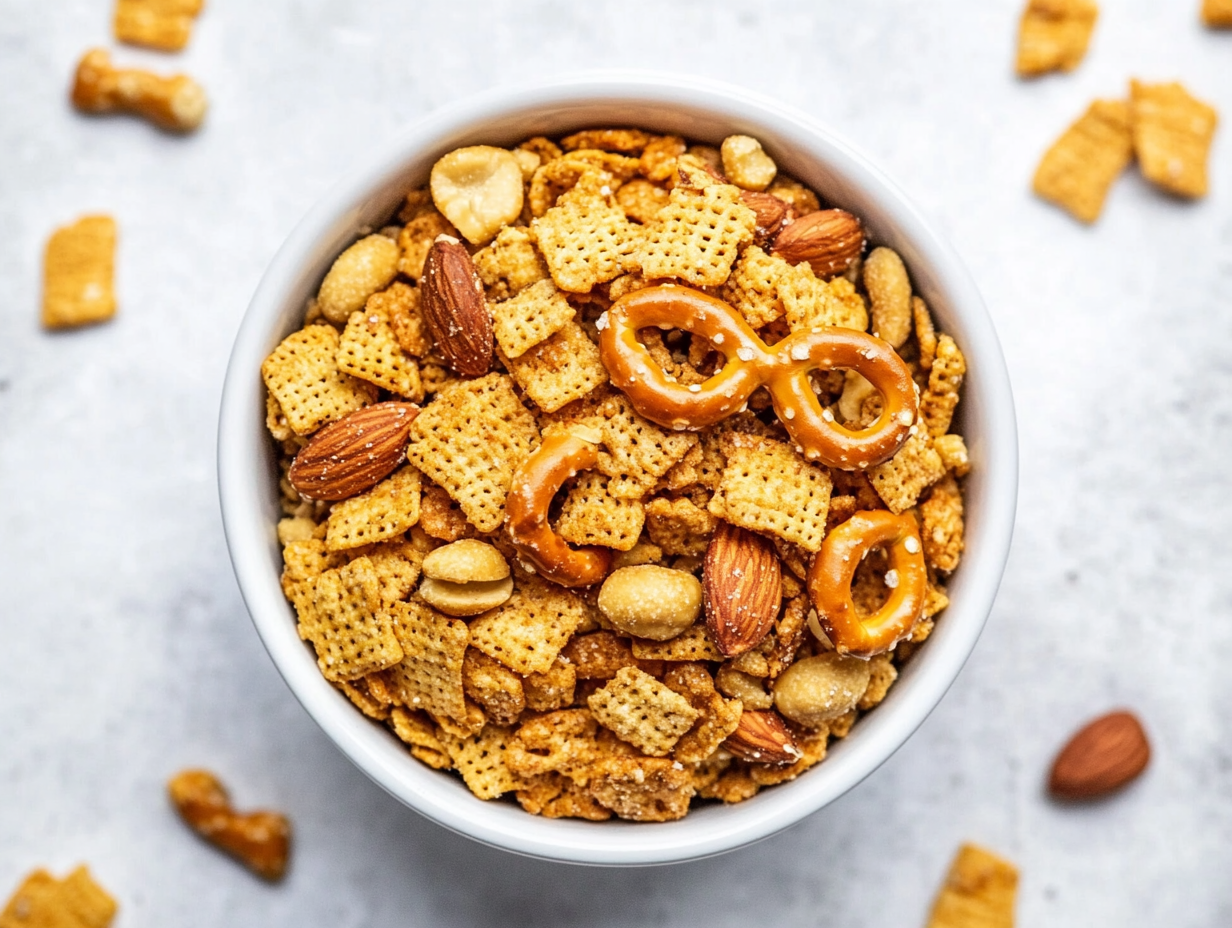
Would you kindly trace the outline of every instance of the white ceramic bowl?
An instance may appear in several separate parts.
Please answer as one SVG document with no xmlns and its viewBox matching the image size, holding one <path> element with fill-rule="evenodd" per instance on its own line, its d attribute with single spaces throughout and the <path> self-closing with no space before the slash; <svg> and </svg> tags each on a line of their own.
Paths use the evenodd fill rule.
<svg viewBox="0 0 1232 928">
<path fill-rule="evenodd" d="M 239 586 L 258 631 L 278 669 L 310 715 L 360 769 L 400 801 L 449 829 L 496 847 L 546 859 L 602 865 L 639 865 L 695 859 L 728 851 L 776 833 L 836 799 L 872 772 L 905 742 L 940 700 L 973 648 L 993 604 L 1011 541 L 1017 486 L 1016 427 L 1009 382 L 998 340 L 975 285 L 953 251 L 898 188 L 863 156 L 810 116 L 731 86 L 662 74 L 606 72 L 571 76 L 475 96 L 430 115 L 383 147 L 381 156 L 348 174 L 298 225 L 269 267 L 242 322 L 227 372 L 218 437 L 219 484 L 226 535 Z M 425 184 L 432 163 L 450 149 L 469 144 L 512 144 L 532 135 L 560 136 L 582 127 L 637 126 L 716 144 L 731 133 L 758 137 L 782 170 L 864 219 L 871 241 L 890 245 L 901 254 L 942 330 L 955 336 L 970 365 L 959 415 L 974 467 L 967 481 L 966 553 L 949 586 L 951 601 L 927 644 L 904 672 L 884 703 L 860 721 L 848 738 L 833 745 L 827 760 L 796 780 L 764 791 L 745 803 L 698 807 L 680 821 L 658 824 L 545 819 L 527 814 L 514 804 L 478 801 L 459 780 L 416 762 L 389 732 L 366 719 L 319 674 L 312 649 L 297 637 L 294 613 L 280 590 L 281 555 L 274 530 L 279 514 L 274 451 L 264 425 L 264 393 L 259 370 L 264 356 L 300 323 L 304 307 L 334 259 L 366 227 L 379 227 L 395 213 L 407 189 Z"/>
</svg>

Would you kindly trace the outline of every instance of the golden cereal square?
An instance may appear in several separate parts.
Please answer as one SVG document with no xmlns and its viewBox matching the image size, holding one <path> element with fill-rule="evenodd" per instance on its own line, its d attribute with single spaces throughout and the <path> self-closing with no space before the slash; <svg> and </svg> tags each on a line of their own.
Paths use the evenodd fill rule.
<svg viewBox="0 0 1232 928">
<path fill-rule="evenodd" d="M 388 317 L 381 313 L 368 308 L 352 313 L 342 335 L 336 360 L 339 370 L 415 402 L 423 401 L 424 393 L 417 361 L 404 352 Z"/>
<path fill-rule="evenodd" d="M 439 235 L 446 235 L 458 239 L 462 238 L 460 233 L 447 219 L 433 208 L 411 219 L 401 231 L 399 235 L 398 244 L 401 251 L 398 267 L 399 272 L 417 282 L 422 277 L 425 260 L 432 244 Z"/>
<path fill-rule="evenodd" d="M 503 523 L 505 503 L 514 472 L 539 444 L 538 428 L 533 416 L 522 405 L 514 391 L 512 379 L 505 375 L 494 373 L 472 380 L 455 382 L 443 387 L 412 423 L 407 458 L 458 503 L 468 520 L 482 532 L 493 532 Z"/>
<path fill-rule="evenodd" d="M 323 572 L 338 567 L 342 562 L 342 556 L 328 551 L 322 538 L 288 542 L 283 549 L 284 568 L 281 577 L 281 585 L 284 593 L 294 606 L 301 623 L 301 633 L 315 615 L 314 606 L 315 587 L 317 579 Z"/>
<path fill-rule="evenodd" d="M 616 200 L 628 218 L 644 225 L 655 220 L 670 200 L 670 192 L 663 187 L 648 180 L 638 178 L 623 185 L 616 191 Z"/>
<path fill-rule="evenodd" d="M 499 662 L 471 646 L 465 653 L 463 667 L 463 682 L 465 694 L 481 707 L 486 717 L 499 724 L 513 724 L 526 706 L 526 701 L 522 677 Z"/>
<path fill-rule="evenodd" d="M 290 427 L 299 435 L 308 435 L 324 424 L 374 402 L 378 395 L 377 387 L 340 372 L 335 362 L 340 340 L 337 331 L 328 325 L 311 325 L 286 337 L 262 363 L 262 375 L 269 392 L 280 405 Z"/>
<path fill-rule="evenodd" d="M 586 191 L 574 190 L 560 197 L 556 205 L 532 222 L 531 230 L 553 280 L 562 291 L 585 293 L 633 268 L 633 256 L 642 238 L 642 228 L 628 220 L 622 208 L 609 205 L 605 197 L 588 195 Z"/>
<path fill-rule="evenodd" d="M 294 432 L 291 428 L 281 407 L 277 400 L 267 390 L 266 403 L 266 426 L 274 440 L 278 442 L 286 441 L 294 437 Z"/>
<path fill-rule="evenodd" d="M 86 867 L 80 866 L 73 871 L 63 880 L 58 880 L 45 870 L 39 869 L 28 875 L 0 912 L 0 928 L 109 928 L 118 908 L 114 899 L 94 881 Z"/>
<path fill-rule="evenodd" d="M 549 277 L 546 265 L 534 246 L 533 238 L 527 228 L 515 226 L 504 226 L 492 242 L 473 256 L 473 262 L 490 300 L 502 301 L 515 297 L 529 287 Z M 502 336 L 498 328 L 495 334 L 499 343 Z M 501 342 L 509 354 L 509 349 Z"/>
<path fill-rule="evenodd" d="M 409 465 L 397 471 L 366 493 L 334 504 L 327 522 L 326 547 L 333 552 L 393 539 L 409 530 L 418 521 L 419 513 L 421 477 L 419 471 Z"/>
<path fill-rule="evenodd" d="M 950 336 L 942 334 L 938 340 L 933 363 L 929 375 L 928 386 L 919 401 L 920 419 L 932 437 L 938 437 L 948 433 L 959 398 L 959 392 L 966 373 L 966 363 L 964 355 Z"/>
<path fill-rule="evenodd" d="M 500 725 L 488 724 L 476 735 L 463 739 L 447 736 L 443 740 L 454 766 L 459 772 L 470 791 L 480 799 L 488 800 L 524 787 L 523 781 L 506 766 L 504 757 L 513 733 L 512 729 Z"/>
<path fill-rule="evenodd" d="M 518 358 L 531 348 L 541 343 L 563 329 L 576 316 L 576 310 L 550 280 L 540 280 L 521 291 L 517 296 L 495 304 L 492 308 L 494 337 L 504 356 L 510 359 Z"/>
<path fill-rule="evenodd" d="M 1063 208 L 1076 218 L 1087 223 L 1095 221 L 1101 213 L 1108 190 L 1133 157 L 1133 144 L 1129 106 L 1125 101 L 1095 100 L 1087 110 L 1045 153 L 1034 175 L 1033 188 L 1038 196 Z"/>
<path fill-rule="evenodd" d="M 838 326 L 867 331 L 869 318 L 864 300 L 850 281 L 842 276 L 826 282 L 816 278 L 809 266 L 802 263 L 793 269 L 794 273 L 784 276 L 780 281 L 778 291 L 785 307 L 786 319 L 792 332 L 812 329 L 823 326 Z"/>
<path fill-rule="evenodd" d="M 786 311 L 779 288 L 781 281 L 789 286 L 793 294 L 799 287 L 794 278 L 797 272 L 787 261 L 776 255 L 767 255 L 760 247 L 753 245 L 744 250 L 722 290 L 722 298 L 736 309 L 754 329 L 760 328 L 783 316 Z"/>
<path fill-rule="evenodd" d="M 399 702 L 409 709 L 425 710 L 435 716 L 464 721 L 468 713 L 464 693 L 462 667 L 470 633 L 465 622 L 445 616 L 415 598 L 407 602 L 395 604 L 393 608 L 396 634 L 403 652 L 402 660 L 390 668 L 388 674 Z"/>
<path fill-rule="evenodd" d="M 598 755 L 596 736 L 598 725 L 588 708 L 561 709 L 531 718 L 521 725 L 508 746 L 506 762 L 515 773 L 528 778 L 558 771 L 568 776 L 583 774 Z"/>
<path fill-rule="evenodd" d="M 928 497 L 919 507 L 921 522 L 921 536 L 926 563 L 937 570 L 949 573 L 957 567 L 964 549 L 964 518 L 963 499 L 956 480 L 952 476 L 948 476 L 935 485 Z"/>
<path fill-rule="evenodd" d="M 609 478 L 592 470 L 581 474 L 566 496 L 557 526 L 557 532 L 565 541 L 579 545 L 600 545 L 627 552 L 637 543 L 645 520 L 645 512 L 641 503 L 636 500 L 614 498 L 607 490 Z"/>
<path fill-rule="evenodd" d="M 1013 928 L 1018 877 L 1017 867 L 987 850 L 971 844 L 963 844 L 954 860 L 934 904 L 928 924 L 929 928 Z"/>
<path fill-rule="evenodd" d="M 603 759 L 595 768 L 589 786 L 590 795 L 602 806 L 613 811 L 622 819 L 653 822 L 677 820 L 687 814 L 690 801 L 695 792 L 691 770 L 684 765 L 666 758 L 627 756 L 614 756 Z"/>
<path fill-rule="evenodd" d="M 435 769 L 452 769 L 452 761 L 444 744 L 437 734 L 437 727 L 424 712 L 408 710 L 400 706 L 394 706 L 390 712 L 389 723 L 396 736 L 407 744 L 412 755 Z"/>
<path fill-rule="evenodd" d="M 501 357 L 511 375 L 532 401 L 545 412 L 554 412 L 608 382 L 609 375 L 601 360 L 599 349 L 578 323 L 569 320 L 558 332 L 516 358 Z"/>
<path fill-rule="evenodd" d="M 559 657 L 546 672 L 526 674 L 523 681 L 523 689 L 527 708 L 537 712 L 552 711 L 568 705 L 573 701 L 577 678 L 576 668 Z"/>
<path fill-rule="evenodd" d="M 587 606 L 578 595 L 555 585 L 529 577 L 520 581 L 514 593 L 504 605 L 475 619 L 470 626 L 471 643 L 475 648 L 520 674 L 541 673 L 548 671 L 565 645 L 586 616 Z"/>
<path fill-rule="evenodd" d="M 666 430 L 638 415 L 624 395 L 616 395 L 606 399 L 598 408 L 604 437 L 604 450 L 600 452 L 597 470 L 611 478 L 607 491 L 617 498 L 640 499 L 652 490 L 658 479 L 689 453 L 699 440 L 694 434 Z"/>
<path fill-rule="evenodd" d="M 673 500 L 661 498 L 652 500 L 645 508 L 647 527 L 651 540 L 662 549 L 663 553 L 670 556 L 704 556 L 710 537 L 717 524 L 716 518 L 706 510 L 699 507 L 687 498 L 681 497 Z"/>
<path fill-rule="evenodd" d="M 896 514 L 901 514 L 915 505 L 924 489 L 936 482 L 945 476 L 945 469 L 940 457 L 932 446 L 926 429 L 918 424 L 912 428 L 914 433 L 890 460 L 869 469 L 869 478 L 875 490 L 889 509 Z"/>
<path fill-rule="evenodd" d="M 1191 96 L 1180 83 L 1148 84 L 1135 80 L 1130 82 L 1134 148 L 1143 176 L 1176 196 L 1191 198 L 1204 196 L 1208 189 L 1207 161 L 1218 119 L 1216 109 Z"/>
<path fill-rule="evenodd" d="M 371 545 L 349 552 L 354 556 L 366 556 L 371 562 L 377 579 L 381 601 L 387 605 L 406 599 L 419 576 L 424 554 L 411 542 L 395 540 Z"/>
<path fill-rule="evenodd" d="M 396 281 L 385 290 L 371 295 L 365 305 L 365 311 L 382 316 L 387 319 L 398 343 L 404 353 L 414 358 L 423 358 L 431 352 L 433 343 L 422 314 L 420 290 L 401 281 Z"/>
<path fill-rule="evenodd" d="M 708 506 L 711 514 L 743 528 L 773 535 L 815 553 L 820 550 L 824 536 L 832 483 L 825 468 L 808 462 L 789 445 L 775 440 L 741 433 L 730 433 L 721 440 L 727 460 L 718 489 Z"/>
<path fill-rule="evenodd" d="M 1091 0 L 1028 0 L 1021 19 L 1016 69 L 1021 76 L 1033 76 L 1056 70 L 1071 71 L 1080 64 L 1085 54 L 1098 17 L 1098 6 Z"/>
<path fill-rule="evenodd" d="M 313 643 L 323 675 L 332 682 L 350 681 L 393 665 L 402 659 L 402 650 L 395 635 L 395 624 L 381 601 L 379 584 L 371 562 L 366 558 L 359 558 L 341 567 L 323 572 L 315 583 L 313 623 L 301 629 L 301 636 Z"/>
<path fill-rule="evenodd" d="M 655 641 L 648 639 L 633 638 L 631 646 L 634 658 L 641 660 L 686 661 L 720 661 L 724 659 L 704 624 L 696 624 L 674 638 L 666 641 Z"/>
<path fill-rule="evenodd" d="M 1232 27 L 1232 0 L 1203 0 L 1201 14 L 1203 22 L 1210 28 Z"/>
<path fill-rule="evenodd" d="M 562 139 L 560 145 L 567 152 L 590 149 L 620 153 L 626 155 L 640 155 L 643 150 L 653 137 L 643 130 L 624 128 L 622 129 L 588 129 L 573 134 Z"/>
<path fill-rule="evenodd" d="M 115 250 L 117 230 L 115 220 L 105 215 L 83 216 L 74 224 L 57 229 L 50 238 L 45 249 L 42 323 L 47 328 L 75 327 L 104 321 L 113 317 L 116 311 L 116 300 L 113 287 Z"/>
<path fill-rule="evenodd" d="M 686 699 L 650 675 L 634 666 L 620 669 L 611 681 L 590 696 L 587 703 L 598 722 L 624 740 L 650 756 L 663 756 L 669 753 L 676 743 L 701 715 Z"/>
<path fill-rule="evenodd" d="M 752 241 L 756 224 L 756 214 L 741 201 L 741 189 L 729 184 L 716 184 L 699 191 L 679 185 L 672 191 L 669 202 L 646 228 L 645 237 L 636 255 L 636 262 L 644 276 L 652 278 L 676 278 L 697 286 L 720 286 L 726 281 L 737 258 L 740 247 Z"/>
<path fill-rule="evenodd" d="M 178 51 L 183 49 L 190 39 L 195 17 L 201 12 L 204 0 L 116 0 L 113 26 L 116 39 L 121 42 L 152 48 L 163 51 Z"/>
</svg>

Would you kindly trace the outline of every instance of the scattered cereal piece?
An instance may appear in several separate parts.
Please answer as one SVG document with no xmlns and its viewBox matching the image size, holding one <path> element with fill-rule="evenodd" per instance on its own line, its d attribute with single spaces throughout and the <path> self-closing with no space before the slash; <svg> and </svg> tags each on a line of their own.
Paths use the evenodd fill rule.
<svg viewBox="0 0 1232 928">
<path fill-rule="evenodd" d="M 724 286 L 722 293 L 723 299 L 735 308 L 754 329 L 761 328 L 783 316 L 786 311 L 779 287 L 783 282 L 794 295 L 800 284 L 795 280 L 796 270 L 779 256 L 768 255 L 758 246 L 752 245 L 745 249 Z"/>
<path fill-rule="evenodd" d="M 553 412 L 586 395 L 609 380 L 609 375 L 601 360 L 599 349 L 577 322 L 567 321 L 557 332 L 513 359 L 501 353 L 501 359 L 514 379 L 536 405 L 546 412 Z"/>
<path fill-rule="evenodd" d="M 1232 27 L 1232 0 L 1203 0 L 1201 13 L 1203 22 L 1209 27 L 1215 28 L 1226 27 Z"/>
<path fill-rule="evenodd" d="M 779 294 L 783 302 L 791 332 L 806 330 L 821 326 L 840 326 L 867 331 L 869 318 L 863 298 L 848 279 L 838 277 L 828 281 L 817 279 L 808 265 L 803 263 L 794 268 L 794 274 L 786 276 L 779 282 Z"/>
<path fill-rule="evenodd" d="M 875 656 L 868 661 L 870 672 L 870 677 L 868 686 L 855 707 L 862 711 L 868 711 L 881 703 L 887 694 L 889 689 L 898 676 L 898 672 L 894 665 L 892 653 L 884 653 Z"/>
<path fill-rule="evenodd" d="M 714 681 L 703 663 L 685 663 L 676 665 L 664 675 L 663 681 L 666 686 L 686 698 L 700 716 L 691 729 L 678 740 L 672 753 L 676 760 L 687 764 L 701 762 L 713 754 L 719 747 L 738 727 L 744 706 L 740 700 L 724 700 L 715 689 Z"/>
<path fill-rule="evenodd" d="M 344 559 L 341 555 L 326 551 L 324 539 L 313 538 L 301 541 L 293 541 L 286 543 L 283 549 L 284 568 L 281 577 L 282 589 L 295 608 L 301 624 L 301 636 L 304 628 L 316 620 L 314 602 L 316 580 L 323 572 L 340 566 Z"/>
<path fill-rule="evenodd" d="M 743 135 L 734 135 L 723 139 L 720 150 L 724 174 L 733 184 L 747 190 L 764 191 L 774 179 L 777 172 L 777 165 L 764 150 L 758 139 Z"/>
<path fill-rule="evenodd" d="M 400 252 L 398 245 L 384 235 L 374 234 L 361 239 L 350 246 L 337 258 L 324 278 L 318 293 L 318 305 L 327 320 L 340 325 L 346 323 L 352 313 L 362 309 L 371 296 L 389 285 L 398 271 Z"/>
<path fill-rule="evenodd" d="M 395 538 L 410 529 L 419 519 L 420 472 L 407 465 L 365 493 L 334 504 L 327 523 L 326 547 L 331 551 L 340 551 Z"/>
<path fill-rule="evenodd" d="M 645 519 L 645 510 L 640 501 L 614 498 L 608 491 L 609 478 L 592 470 L 581 474 L 568 494 L 562 507 L 557 529 L 559 536 L 567 542 L 580 545 L 601 545 L 623 551 L 631 549 L 639 539 Z"/>
<path fill-rule="evenodd" d="M 740 247 L 752 240 L 756 223 L 756 214 L 741 202 L 739 188 L 732 185 L 716 184 L 699 191 L 679 186 L 672 191 L 669 203 L 646 228 L 646 235 L 635 257 L 635 263 L 646 277 L 671 277 L 699 286 L 719 286 L 727 280 Z"/>
<path fill-rule="evenodd" d="M 380 313 L 366 308 L 352 313 L 341 337 L 337 359 L 339 370 L 415 402 L 421 402 L 425 396 L 416 360 L 404 352 L 388 318 Z"/>
<path fill-rule="evenodd" d="M 611 818 L 612 812 L 597 803 L 587 787 L 556 773 L 547 773 L 528 780 L 525 788 L 517 792 L 517 800 L 526 811 L 549 818 L 580 818 L 593 821 L 604 821 Z"/>
<path fill-rule="evenodd" d="M 492 239 L 503 225 L 515 221 L 522 211 L 523 199 L 522 171 L 517 159 L 509 151 L 491 146 L 472 146 L 451 151 L 434 164 L 430 177 L 430 187 L 436 208 L 473 244 L 483 244 Z"/>
<path fill-rule="evenodd" d="M 363 312 L 374 313 L 388 319 L 396 339 L 403 352 L 413 358 L 423 358 L 431 352 L 433 343 L 422 313 L 420 289 L 396 280 L 386 289 L 372 295 L 366 303 Z"/>
<path fill-rule="evenodd" d="M 1100 216 L 1109 187 L 1131 160 L 1133 152 L 1129 105 L 1122 101 L 1096 99 L 1087 110 L 1044 154 L 1034 176 L 1033 189 L 1039 196 L 1064 208 L 1079 220 L 1090 223 Z"/>
<path fill-rule="evenodd" d="M 953 571 L 958 565 L 964 546 L 963 500 L 956 481 L 952 476 L 947 476 L 933 487 L 927 500 L 920 504 L 921 536 L 926 562 L 935 569 L 946 572 Z"/>
<path fill-rule="evenodd" d="M 940 456 L 945 469 L 958 477 L 964 476 L 970 471 L 971 465 L 969 454 L 963 437 L 958 434 L 948 434 L 935 437 L 933 441 L 934 447 Z"/>
<path fill-rule="evenodd" d="M 428 536 L 450 543 L 463 538 L 468 532 L 473 530 L 458 506 L 443 489 L 434 485 L 429 485 L 424 488 L 421 496 L 419 525 Z"/>
<path fill-rule="evenodd" d="M 743 528 L 774 535 L 814 553 L 820 550 L 825 531 L 826 518 L 832 486 L 831 480 L 825 468 L 808 462 L 786 443 L 741 433 L 728 433 L 721 441 L 727 460 L 718 489 L 709 504 L 710 514 Z"/>
<path fill-rule="evenodd" d="M 95 323 L 111 319 L 116 311 L 116 300 L 113 288 L 116 223 L 111 217 L 103 215 L 83 217 L 71 225 L 57 229 L 47 243 L 44 260 L 44 284 L 42 321 L 45 328 L 67 328 Z"/>
<path fill-rule="evenodd" d="M 526 707 L 526 702 L 522 677 L 510 670 L 506 666 L 472 647 L 466 650 L 463 665 L 463 684 L 466 695 L 479 704 L 488 718 L 499 724 L 512 724 Z"/>
<path fill-rule="evenodd" d="M 10 898 L 0 915 L 0 928 L 107 928 L 112 923 L 118 907 L 114 899 L 93 879 L 85 866 L 79 866 L 63 880 L 58 880 L 45 870 L 39 869 L 29 874 Z"/>
<path fill-rule="evenodd" d="M 167 51 L 180 51 L 187 45 L 191 35 L 194 20 L 203 8 L 203 0 L 116 0 L 114 19 L 114 34 L 117 41 Z"/>
<path fill-rule="evenodd" d="M 667 555 L 684 555 L 699 556 L 704 554 L 718 520 L 708 511 L 697 506 L 685 496 L 672 500 L 660 498 L 653 500 L 646 506 L 645 511 L 648 532 L 652 540 Z"/>
<path fill-rule="evenodd" d="M 1071 71 L 1079 65 L 1085 55 L 1098 15 L 1098 6 L 1091 0 L 1028 0 L 1021 19 L 1016 70 L 1022 76 L 1033 76 L 1056 70 Z"/>
<path fill-rule="evenodd" d="M 798 218 L 820 210 L 821 205 L 817 196 L 814 192 L 793 178 L 779 175 L 765 191 L 779 198 L 790 205 Z"/>
<path fill-rule="evenodd" d="M 896 455 L 888 461 L 869 469 L 869 477 L 875 490 L 890 510 L 896 514 L 904 512 L 914 506 L 923 490 L 945 476 L 945 469 L 938 454 L 932 446 L 926 431 L 922 427 L 900 447 Z"/>
<path fill-rule="evenodd" d="M 529 777 L 558 772 L 570 776 L 583 774 L 599 754 L 596 739 L 598 724 L 588 708 L 563 709 L 535 717 L 522 724 L 508 745 L 506 763 L 517 775 Z"/>
<path fill-rule="evenodd" d="M 927 928 L 1013 928 L 1018 872 L 1013 864 L 980 847 L 970 844 L 963 844 L 954 859 L 933 907 Z"/>
<path fill-rule="evenodd" d="M 597 285 L 611 280 L 634 267 L 634 255 L 642 236 L 642 227 L 630 222 L 621 208 L 609 205 L 605 198 L 576 189 L 560 197 L 556 205 L 531 223 L 531 231 L 557 286 L 566 292 L 585 293 Z"/>
<path fill-rule="evenodd" d="M 604 451 L 600 452 L 598 470 L 611 478 L 608 489 L 613 497 L 639 499 L 652 489 L 657 480 L 688 453 L 699 440 L 696 435 L 665 430 L 638 415 L 626 397 L 618 394 L 606 399 L 598 408 L 604 435 Z"/>
<path fill-rule="evenodd" d="M 402 659 L 403 651 L 395 634 L 395 623 L 381 601 L 378 581 L 371 561 L 363 556 L 338 568 L 325 571 L 317 578 L 314 593 L 314 609 L 310 624 L 301 625 L 300 636 L 314 644 L 323 675 L 331 681 L 349 681 L 389 667 Z"/>
<path fill-rule="evenodd" d="M 521 674 L 547 672 L 587 612 L 584 602 L 574 593 L 543 581 L 526 579 L 504 606 L 473 621 L 470 627 L 471 642 L 474 647 Z"/>
<path fill-rule="evenodd" d="M 824 725 L 816 729 L 800 729 L 795 734 L 795 743 L 802 756 L 795 763 L 788 766 L 777 767 L 764 765 L 750 765 L 749 776 L 752 781 L 759 786 L 770 786 L 792 780 L 825 758 L 830 734 L 829 728 Z"/>
<path fill-rule="evenodd" d="M 527 708 L 537 712 L 552 711 L 568 705 L 573 701 L 577 677 L 576 668 L 559 655 L 549 669 L 541 673 L 530 673 L 523 678 L 523 689 Z"/>
<path fill-rule="evenodd" d="M 289 820 L 282 814 L 266 811 L 259 811 L 241 814 L 233 809 L 225 787 L 213 774 L 204 770 L 184 770 L 168 782 L 169 796 L 179 815 L 199 836 L 232 856 L 264 879 L 277 882 L 285 873 L 290 850 L 291 832 Z"/>
<path fill-rule="evenodd" d="M 688 701 L 645 672 L 633 667 L 625 667 L 608 684 L 590 696 L 587 703 L 598 721 L 623 739 L 651 756 L 664 756 L 701 715 Z"/>
<path fill-rule="evenodd" d="M 196 129 L 204 119 L 208 105 L 203 88 L 189 76 L 181 74 L 165 77 L 140 69 L 116 69 L 112 65 L 109 53 L 102 49 L 94 49 L 86 53 L 78 65 L 71 94 L 72 103 L 79 110 L 92 114 L 127 113 L 141 116 L 159 128 L 172 132 L 188 132 Z"/>
<path fill-rule="evenodd" d="M 1134 80 L 1131 84 L 1131 98 L 1134 148 L 1143 175 L 1158 186 L 1178 196 L 1194 198 L 1204 196 L 1208 189 L 1207 164 L 1208 154 L 1217 124 L 1217 110 L 1190 95 L 1180 83 L 1147 84 Z"/>
<path fill-rule="evenodd" d="M 670 194 L 666 189 L 646 179 L 635 179 L 621 186 L 616 193 L 616 201 L 624 211 L 627 217 L 641 224 L 647 224 L 655 220 L 670 200 Z"/>
<path fill-rule="evenodd" d="M 408 709 L 422 709 L 435 715 L 461 721 L 467 718 L 462 669 L 469 638 L 468 628 L 464 621 L 447 617 L 413 598 L 407 602 L 395 604 L 393 608 L 396 635 L 404 655 L 401 661 L 390 668 L 389 675 L 399 701 Z"/>
<path fill-rule="evenodd" d="M 575 670 L 576 678 L 580 680 L 598 679 L 603 680 L 612 679 L 621 668 L 636 666 L 637 662 L 628 640 L 607 629 L 584 634 L 575 635 L 561 652 L 561 656 L 569 661 Z"/>
<path fill-rule="evenodd" d="M 581 149 L 595 149 L 631 155 L 639 155 L 653 137 L 641 129 L 592 129 L 575 133 L 562 139 L 560 145 L 566 151 L 573 151 Z"/>
</svg>

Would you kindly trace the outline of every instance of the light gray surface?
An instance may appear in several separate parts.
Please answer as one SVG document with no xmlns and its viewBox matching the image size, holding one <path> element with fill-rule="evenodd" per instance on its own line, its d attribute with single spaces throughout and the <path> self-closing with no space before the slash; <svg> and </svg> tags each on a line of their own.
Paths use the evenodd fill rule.
<svg viewBox="0 0 1232 928">
<path fill-rule="evenodd" d="M 1132 171 L 1117 183 L 1102 220 L 1089 230 L 1032 198 L 1026 189 L 1038 154 L 1096 95 L 1120 95 L 1129 76 L 1180 80 L 1232 115 L 1232 35 L 1201 30 L 1194 1 L 1108 3 L 1087 60 L 1077 73 L 1021 84 L 1009 74 L 1018 2 L 840 3 L 452 2 L 427 12 L 393 0 L 212 1 L 187 52 L 173 57 L 121 48 L 118 60 L 191 71 L 207 85 L 214 106 L 204 131 L 188 139 L 167 138 L 132 120 L 84 120 L 66 107 L 65 89 L 81 51 L 109 41 L 109 0 L 0 1 L 0 505 L 3 656 L 0 660 L 0 896 L 38 863 L 60 872 L 85 860 L 123 904 L 117 925 L 646 925 L 829 924 L 852 927 L 921 924 L 950 855 L 961 840 L 980 840 L 1022 865 L 1021 925 L 1204 926 L 1232 921 L 1230 738 L 1232 573 L 1225 566 L 1232 379 L 1232 160 L 1225 126 L 1212 157 L 1212 196 L 1190 205 L 1157 194 Z M 339 174 L 409 120 L 472 91 L 533 75 L 601 65 L 647 66 L 717 76 L 778 97 L 824 119 L 881 163 L 950 235 L 980 284 L 1003 339 L 1018 402 L 1023 455 L 1019 531 L 998 607 L 966 671 L 918 735 L 864 785 L 786 834 L 719 859 L 653 871 L 585 870 L 531 862 L 480 847 L 423 821 L 372 786 L 323 737 L 283 687 L 249 623 L 228 565 L 214 493 L 214 423 L 230 340 L 265 264 L 299 217 Z M 202 763 L 222 772 L 242 805 L 284 807 L 297 823 L 297 855 L 288 881 L 271 889 L 185 836 L 161 795 L 168 774 Z M 37 327 L 41 247 L 51 229 L 90 209 L 113 212 L 120 224 L 120 317 L 101 328 L 50 336 Z M 1146 777 L 1120 797 L 1090 808 L 1059 808 L 1040 795 L 1051 753 L 1082 719 L 1118 704 L 1140 710 L 1157 750 Z"/>
</svg>

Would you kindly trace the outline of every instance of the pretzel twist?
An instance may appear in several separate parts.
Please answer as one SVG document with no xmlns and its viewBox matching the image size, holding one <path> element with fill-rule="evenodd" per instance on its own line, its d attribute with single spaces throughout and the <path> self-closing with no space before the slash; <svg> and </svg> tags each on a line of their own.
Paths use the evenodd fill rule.
<svg viewBox="0 0 1232 928">
<path fill-rule="evenodd" d="M 897 515 L 882 510 L 858 512 L 828 534 L 808 574 L 808 593 L 816 610 L 818 622 L 838 653 L 867 658 L 889 650 L 909 634 L 922 614 L 927 588 L 927 573 L 917 522 L 909 514 Z M 852 599 L 851 585 L 856 569 L 871 549 L 879 546 L 886 547 L 896 581 L 888 599 L 878 611 L 862 618 Z"/>
<path fill-rule="evenodd" d="M 829 326 L 798 332 L 769 348 L 735 310 L 724 302 L 687 287 L 668 285 L 643 289 L 620 298 L 600 319 L 600 352 L 613 384 L 623 392 L 641 415 L 661 425 L 679 430 L 696 430 L 714 424 L 741 410 L 757 387 L 767 386 L 776 413 L 801 452 L 809 459 L 843 470 L 864 469 L 891 458 L 908 436 L 919 409 L 911 371 L 887 342 L 859 330 Z M 685 387 L 665 373 L 638 339 L 638 330 L 651 326 L 682 329 L 701 336 L 726 357 L 726 365 L 706 382 Z M 807 375 L 811 370 L 853 369 L 869 380 L 884 398 L 880 416 L 865 429 L 848 429 L 821 407 Z"/>
<path fill-rule="evenodd" d="M 567 587 L 586 587 L 601 582 L 609 571 L 613 558 L 612 551 L 599 547 L 571 548 L 551 527 L 548 520 L 549 507 L 554 496 L 566 480 L 597 464 L 599 436 L 587 437 L 576 431 L 545 436 L 539 447 L 515 472 L 506 504 L 506 525 L 512 542 L 522 556 L 534 566 L 545 579 Z"/>
</svg>

